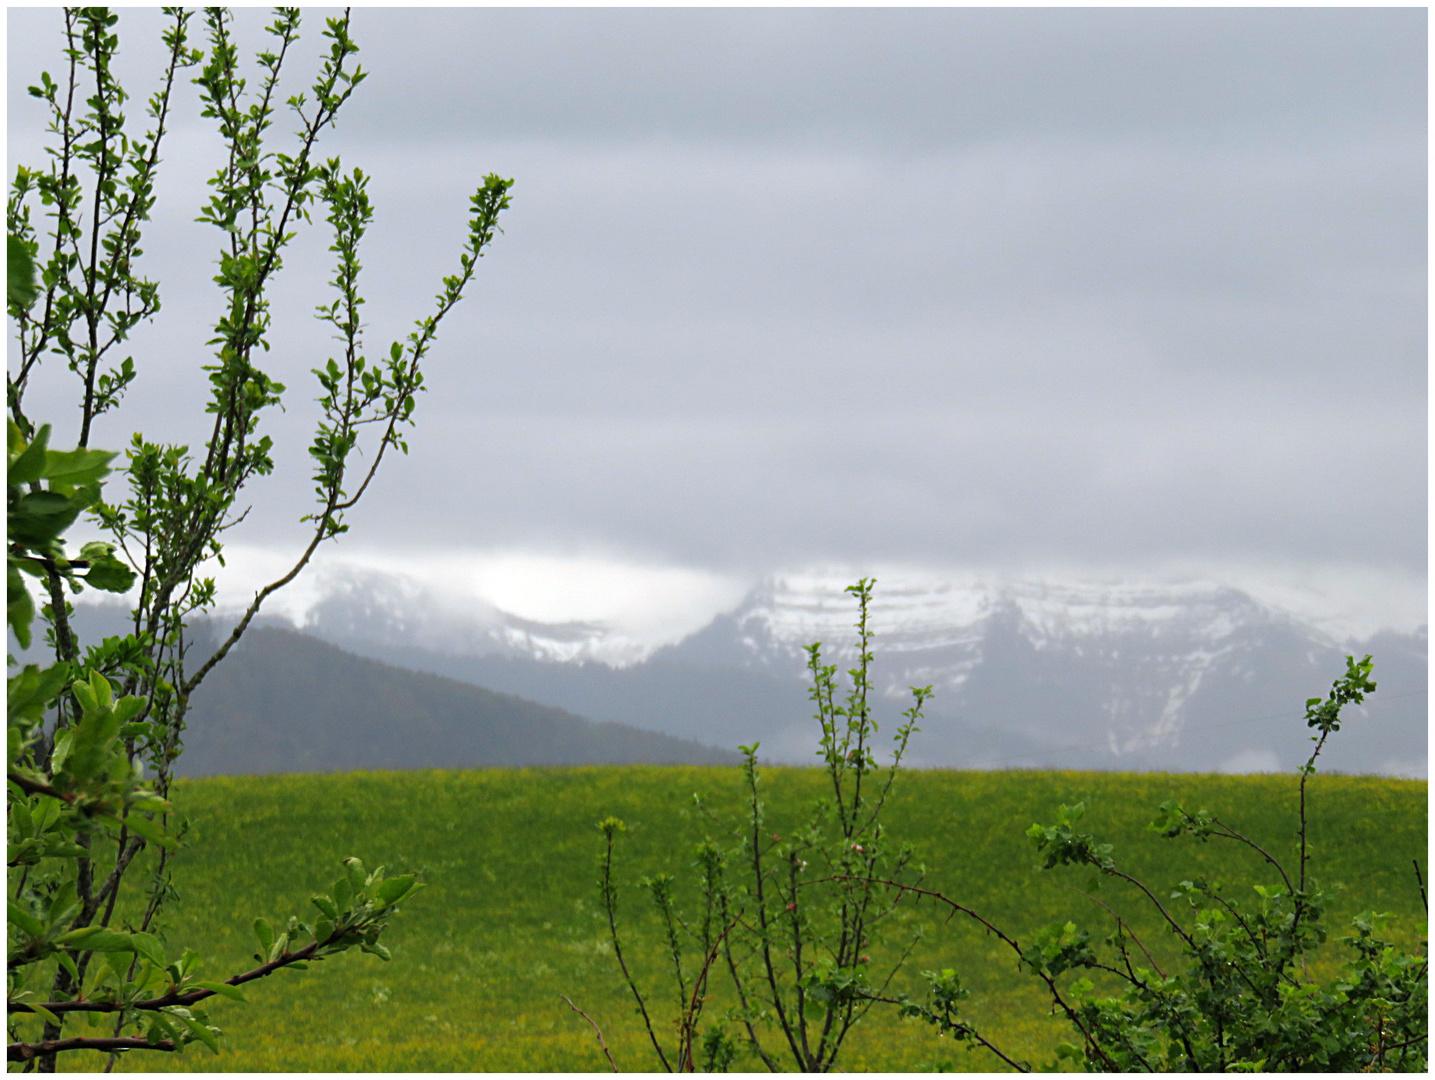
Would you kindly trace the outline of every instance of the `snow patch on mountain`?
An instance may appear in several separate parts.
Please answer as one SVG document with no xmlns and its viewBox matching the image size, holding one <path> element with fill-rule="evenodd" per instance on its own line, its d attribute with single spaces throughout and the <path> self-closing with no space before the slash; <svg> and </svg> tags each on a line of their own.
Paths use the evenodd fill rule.
<svg viewBox="0 0 1435 1080">
<path fill-rule="evenodd" d="M 441 592 L 405 576 L 348 567 L 323 574 L 318 584 L 319 598 L 305 613 L 298 627 L 337 644 L 363 642 L 372 645 L 420 649 L 451 656 L 512 656 L 562 663 L 600 662 L 617 667 L 639 662 L 651 652 L 651 647 L 600 622 L 544 623 L 515 616 L 477 597 Z"/>
</svg>

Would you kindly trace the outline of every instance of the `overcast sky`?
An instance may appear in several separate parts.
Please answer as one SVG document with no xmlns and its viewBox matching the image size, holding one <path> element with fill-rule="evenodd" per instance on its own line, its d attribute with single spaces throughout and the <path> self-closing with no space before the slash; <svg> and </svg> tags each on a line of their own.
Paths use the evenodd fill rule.
<svg viewBox="0 0 1435 1080">
<path fill-rule="evenodd" d="M 377 219 L 366 255 L 370 346 L 403 335 L 457 257 L 468 194 L 487 171 L 515 178 L 513 205 L 467 300 L 442 330 L 410 455 L 385 470 L 334 556 L 432 577 L 455 573 L 499 603 L 535 617 L 706 618 L 766 571 L 810 565 L 953 567 L 1040 576 L 1174 575 L 1317 585 L 1378 621 L 1424 622 L 1427 551 L 1426 13 L 1423 9 L 357 10 L 352 30 L 370 72 L 325 148 L 372 173 Z M 192 221 L 218 146 L 191 93 L 179 111 L 166 158 L 161 210 L 145 246 L 167 308 L 134 343 L 142 383 L 99 440 L 120 447 L 136 425 L 152 438 L 197 439 L 200 423 L 176 418 L 199 400 L 217 232 Z M 271 372 L 292 389 L 276 430 L 290 450 L 235 548 L 256 569 L 296 545 L 307 481 L 308 370 L 328 354 L 308 311 L 325 296 L 322 232 L 298 246 L 278 295 Z M 43 66 L 58 75 L 58 12 L 8 9 L 9 164 L 40 162 L 43 116 L 23 91 Z M 119 31 L 139 99 L 150 92 L 158 19 L 148 11 L 125 11 Z M 34 391 L 63 432 L 74 398 L 58 381 Z M 242 41 L 259 44 L 258 18 L 243 14 Z"/>
</svg>

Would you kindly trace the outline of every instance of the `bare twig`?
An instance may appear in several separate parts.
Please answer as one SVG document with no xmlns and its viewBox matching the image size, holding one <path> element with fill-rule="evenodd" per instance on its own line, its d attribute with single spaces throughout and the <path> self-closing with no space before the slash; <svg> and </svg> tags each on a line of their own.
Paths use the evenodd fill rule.
<svg viewBox="0 0 1435 1080">
<path fill-rule="evenodd" d="M 1212 835 L 1232 839 L 1245 844 L 1253 849 L 1280 873 L 1286 885 L 1287 892 L 1294 892 L 1292 883 L 1281 863 L 1255 842 L 1213 816 L 1209 819 L 1223 831 L 1211 833 Z M 1191 819 L 1189 813 L 1186 818 Z"/>
<path fill-rule="evenodd" d="M 683 1023 L 685 1031 L 685 1047 L 680 1049 L 679 1072 L 683 1067 L 683 1058 L 686 1057 L 687 1071 L 695 1071 L 693 1059 L 692 1048 L 697 1018 L 701 1011 L 702 991 L 706 984 L 708 973 L 725 939 L 741 918 L 742 911 L 721 932 L 706 956 L 695 981 L 691 998 Z"/>
<path fill-rule="evenodd" d="M 970 1036 L 1016 1071 L 1022 1073 L 1028 1073 L 1032 1071 L 1030 1065 L 1014 1060 L 980 1034 L 974 1027 L 964 1022 L 954 1022 L 952 1028 L 962 1034 Z M 867 1000 L 871 1002 L 898 1005 L 907 1004 L 901 1000 L 877 995 L 867 995 Z"/>
<path fill-rule="evenodd" d="M 576 1013 L 592 1027 L 596 1035 L 599 1044 L 612 1069 L 616 1073 L 620 1071 L 607 1046 L 601 1029 L 595 1021 L 563 994 L 557 995 Z"/>
<path fill-rule="evenodd" d="M 612 835 L 608 833 L 602 872 L 603 897 L 616 959 L 636 1001 L 652 1045 L 665 1071 L 673 1071 L 652 1027 L 645 1002 L 626 964 L 622 951 L 616 923 L 616 894 L 612 887 L 612 864 L 613 846 Z"/>
<path fill-rule="evenodd" d="M 1144 944 L 1122 917 L 1103 901 L 1087 892 L 1068 885 L 1062 885 L 1061 887 L 1084 896 L 1108 911 L 1115 919 L 1118 925 L 1141 949 L 1151 963 L 1154 969 L 1162 979 L 1166 978 L 1165 973 Z"/>
<path fill-rule="evenodd" d="M 1033 964 L 1026 956 L 1019 943 L 974 910 L 951 899 L 940 892 L 887 879 L 849 876 L 848 880 L 865 880 L 877 884 L 881 884 L 920 896 L 927 896 L 948 906 L 953 914 L 962 913 L 981 924 L 989 934 L 995 935 L 1012 949 L 1022 963 L 1027 965 L 1046 985 L 1053 1001 L 1081 1033 L 1088 1047 L 1100 1057 L 1108 1070 L 1120 1071 L 1097 1041 L 1095 1036 L 1061 994 L 1053 978 L 1043 967 Z M 838 880 L 838 877 L 810 881 L 802 884 L 813 884 L 825 880 Z"/>
</svg>

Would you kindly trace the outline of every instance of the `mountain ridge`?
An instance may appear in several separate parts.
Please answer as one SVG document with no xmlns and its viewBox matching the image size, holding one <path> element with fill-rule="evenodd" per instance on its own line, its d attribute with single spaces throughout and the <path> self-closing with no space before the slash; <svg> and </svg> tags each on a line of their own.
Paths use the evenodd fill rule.
<svg viewBox="0 0 1435 1080">
<path fill-rule="evenodd" d="M 1363 742 L 1348 738 L 1333 746 L 1330 759 L 1344 769 L 1423 775 L 1427 764 L 1423 702 L 1428 634 L 1385 632 L 1368 643 L 1344 641 L 1282 609 L 1220 583 L 1144 584 L 1005 582 L 958 585 L 919 579 L 878 584 L 871 611 L 878 688 L 888 707 L 899 710 L 908 686 L 932 684 L 938 691 L 914 754 L 923 764 L 1210 770 L 1239 767 L 1292 768 L 1302 754 L 1301 705 L 1343 671 L 1344 652 L 1377 651 L 1377 679 L 1386 690 L 1357 712 L 1365 730 Z M 686 638 L 617 667 L 595 659 L 601 650 L 574 650 L 561 662 L 552 648 L 520 649 L 514 634 L 488 637 L 489 644 L 375 624 L 368 608 L 364 627 L 331 598 L 316 608 L 306 631 L 372 655 L 403 655 L 400 662 L 515 692 L 593 716 L 729 745 L 760 739 L 778 760 L 810 761 L 814 741 L 802 678 L 806 643 L 825 641 L 830 662 L 850 662 L 855 606 L 839 576 L 810 573 L 768 577 L 737 607 Z M 1277 733 L 1260 726 L 1269 718 L 1285 717 L 1294 725 Z M 576 634 L 590 643 L 602 635 L 601 627 L 586 623 Z M 543 624 L 528 624 L 527 634 L 544 635 Z"/>
<path fill-rule="evenodd" d="M 1294 769 L 1310 751 L 1302 718 L 1304 700 L 1324 694 L 1350 654 L 1374 653 L 1379 693 L 1350 712 L 1350 724 L 1321 758 L 1324 768 L 1423 777 L 1428 769 L 1426 705 L 1428 633 L 1387 630 L 1360 641 L 1345 640 L 1243 590 L 1213 582 L 1148 584 L 937 581 L 916 577 L 878 583 L 871 610 L 878 718 L 896 718 L 914 684 L 937 690 L 908 758 L 913 765 L 982 768 L 1058 767 L 1180 771 L 1269 771 Z M 775 575 L 754 588 L 743 602 L 680 641 L 641 653 L 597 623 L 546 624 L 427 593 L 410 582 L 367 572 L 327 589 L 298 632 L 362 657 L 519 697 L 568 714 L 719 748 L 760 741 L 766 760 L 804 764 L 815 760 L 816 732 L 804 674 L 806 644 L 823 640 L 825 662 L 850 666 L 856 609 L 840 575 L 819 573 Z M 295 682 L 294 695 L 311 693 Z"/>
</svg>

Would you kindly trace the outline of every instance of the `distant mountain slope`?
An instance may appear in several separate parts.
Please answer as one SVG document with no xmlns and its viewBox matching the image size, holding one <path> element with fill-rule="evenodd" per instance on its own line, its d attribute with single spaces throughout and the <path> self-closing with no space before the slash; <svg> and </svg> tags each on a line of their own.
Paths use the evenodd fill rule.
<svg viewBox="0 0 1435 1080">
<path fill-rule="evenodd" d="M 696 664 L 647 662 L 617 669 L 598 662 L 567 662 L 498 654 L 465 655 L 344 637 L 336 642 L 344 649 L 403 667 L 428 672 L 529 699 L 599 720 L 620 722 L 706 744 L 729 748 L 762 739 L 765 756 L 774 732 L 790 725 L 804 734 L 810 730 L 812 707 L 803 681 L 790 675 Z M 781 759 L 809 763 L 813 755 L 804 747 L 796 756 L 784 755 Z"/>
<path fill-rule="evenodd" d="M 593 723 L 556 708 L 438 676 L 376 662 L 299 633 L 274 627 L 252 628 L 221 665 L 216 666 L 194 696 L 179 773 L 190 776 L 444 767 L 656 763 L 722 764 L 738 761 L 735 753 L 616 723 Z"/>
<path fill-rule="evenodd" d="M 1423 776 L 1427 769 L 1426 629 L 1347 641 L 1239 590 L 1214 583 L 1156 584 L 949 582 L 913 578 L 879 583 L 872 612 L 881 716 L 896 717 L 910 685 L 933 685 L 938 693 L 911 751 L 915 763 L 948 767 L 1057 767 L 1187 771 L 1293 769 L 1309 750 L 1302 718 L 1304 699 L 1324 693 L 1342 670 L 1345 653 L 1374 653 L 1379 690 L 1330 746 L 1322 764 L 1347 771 Z M 816 738 L 804 687 L 802 646 L 822 640 L 833 663 L 850 664 L 854 609 L 841 580 L 826 574 L 795 574 L 767 579 L 735 609 L 686 639 L 619 668 L 595 661 L 606 652 L 600 627 L 524 624 L 491 610 L 465 634 L 452 631 L 452 618 L 376 576 L 326 594 L 305 630 L 360 653 L 503 690 L 581 713 L 730 747 L 758 739 L 774 760 L 811 762 Z"/>
</svg>

